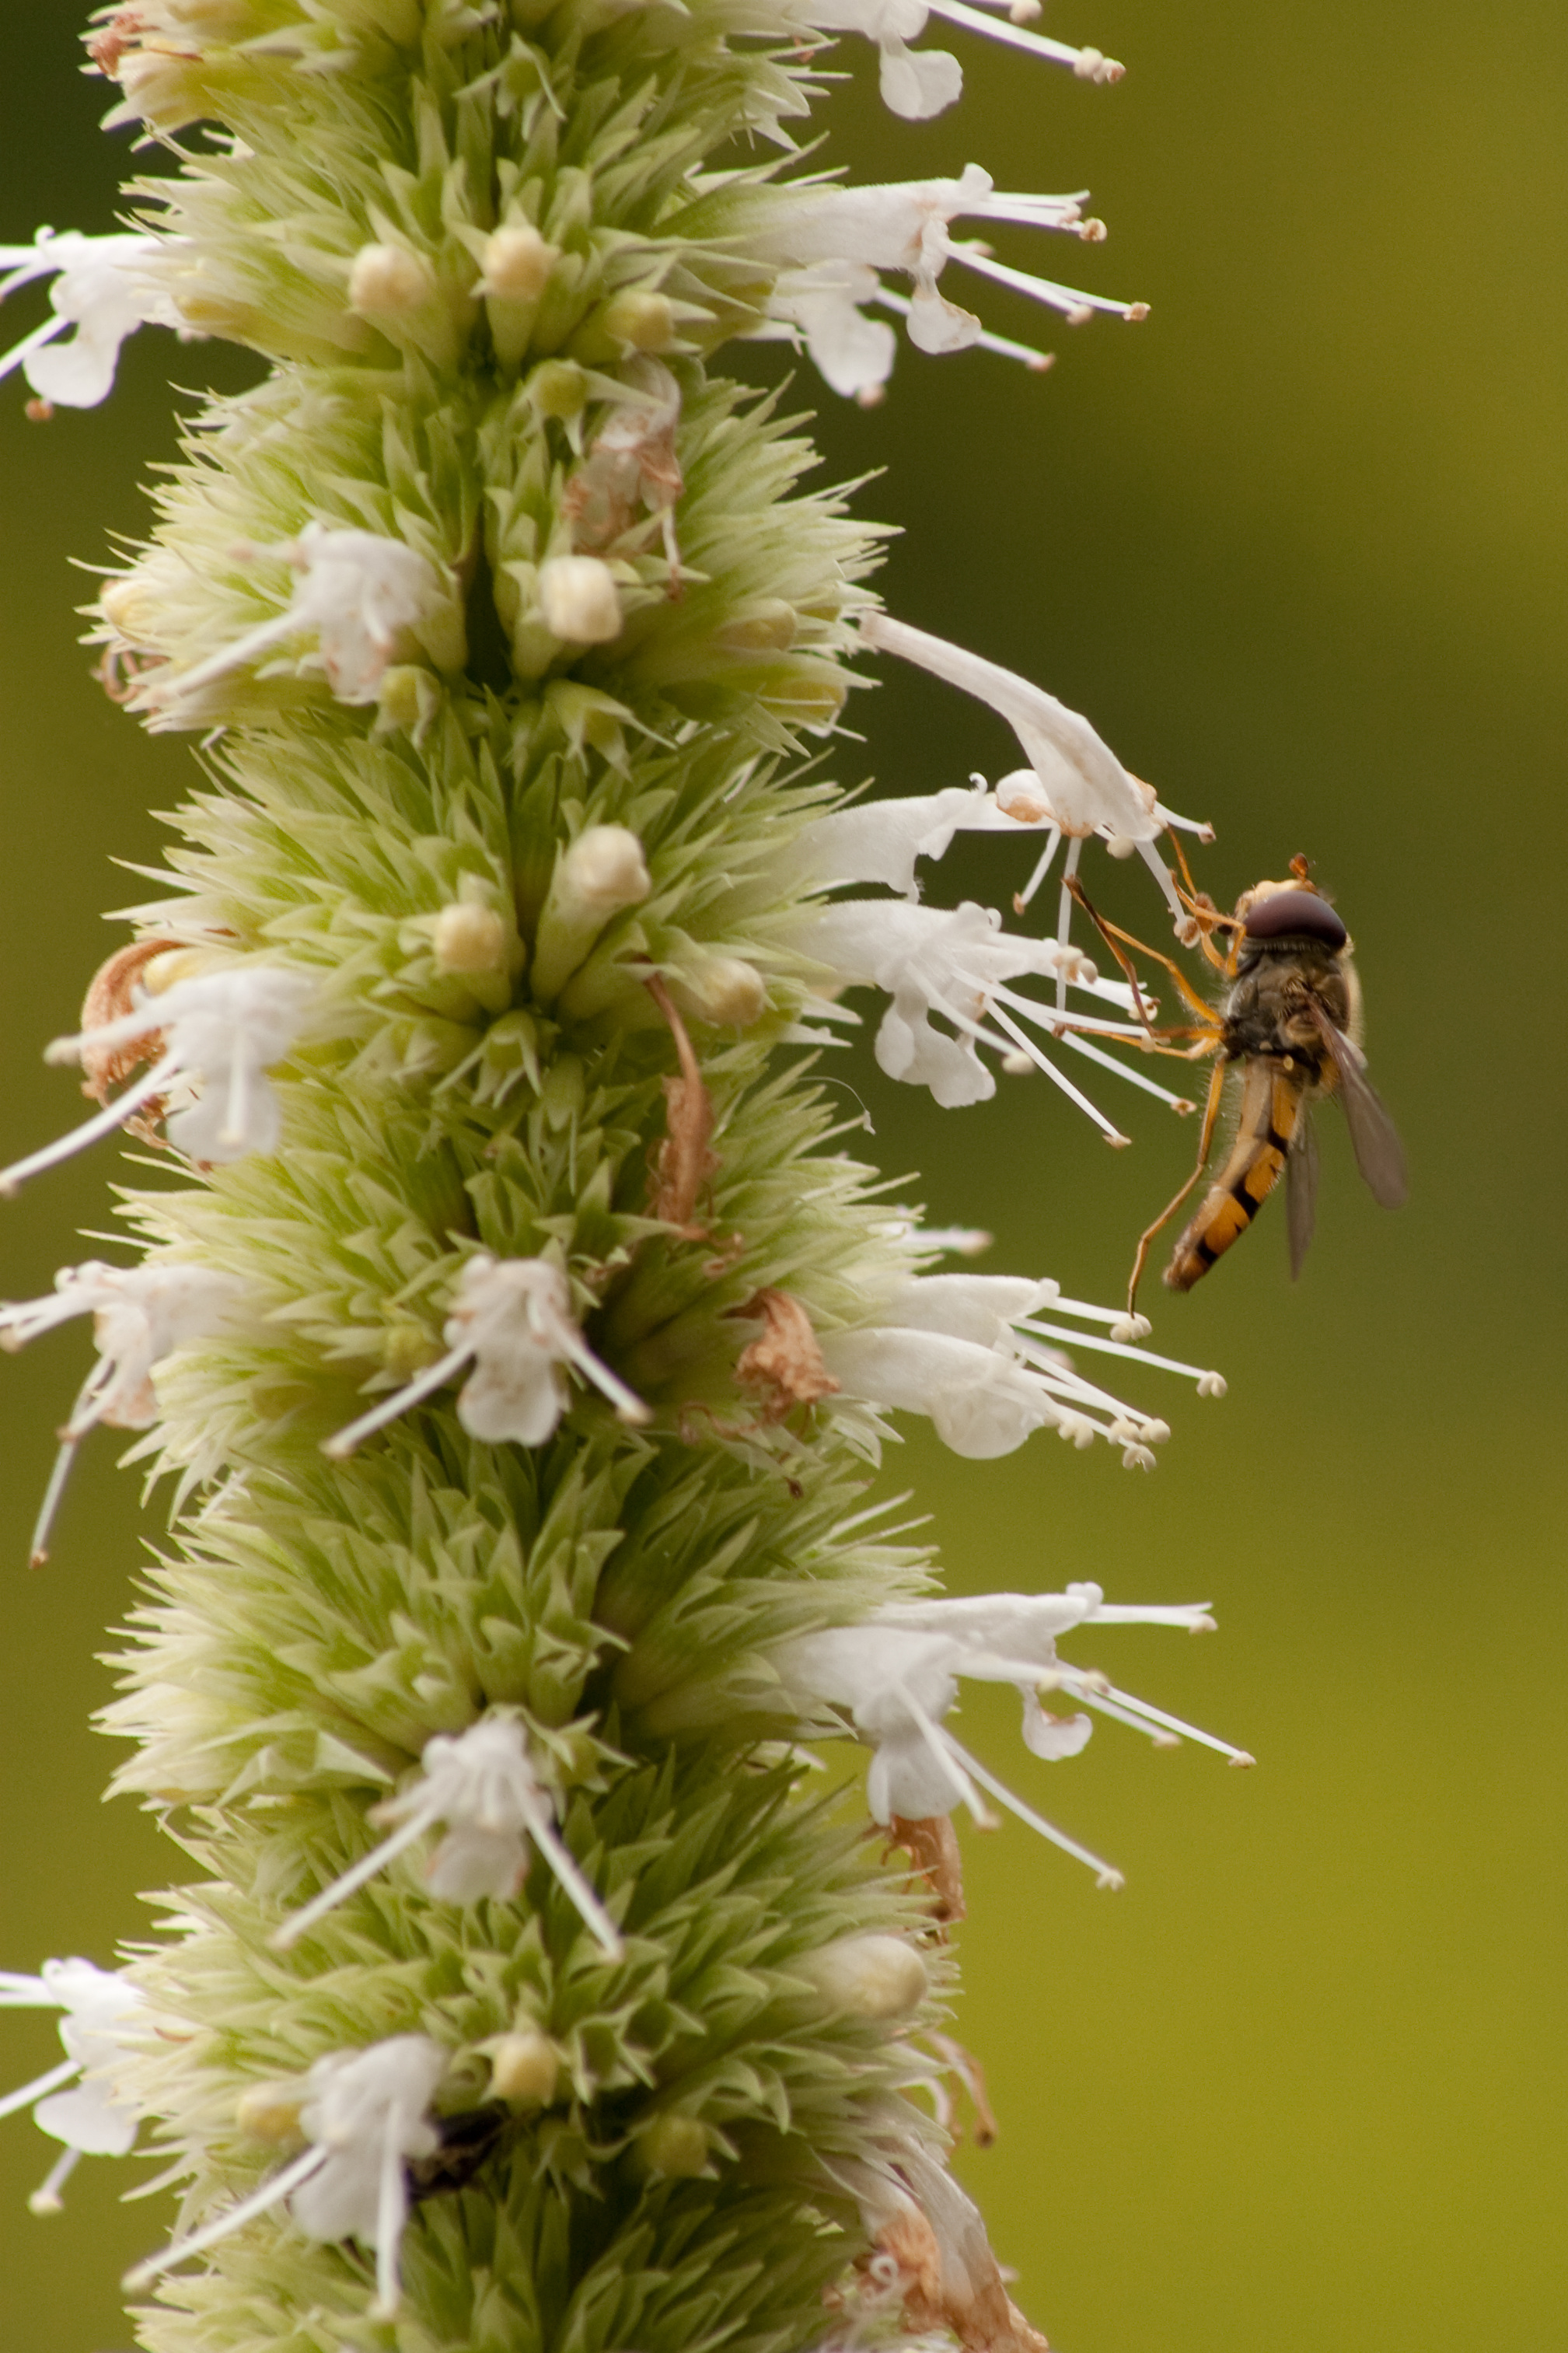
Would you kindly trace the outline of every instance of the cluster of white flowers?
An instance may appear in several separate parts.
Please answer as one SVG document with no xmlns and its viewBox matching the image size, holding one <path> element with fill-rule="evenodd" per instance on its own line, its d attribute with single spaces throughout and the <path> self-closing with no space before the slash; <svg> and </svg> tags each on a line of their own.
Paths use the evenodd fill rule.
<svg viewBox="0 0 1568 2353">
<path fill-rule="evenodd" d="M 0 2118 L 31 2106 L 34 2121 L 46 2135 L 64 2145 L 64 2152 L 28 2202 L 36 2214 L 58 2211 L 63 2187 L 83 2155 L 125 2156 L 136 2140 L 141 2111 L 115 2080 L 124 2057 L 123 2037 L 143 2006 L 143 1996 L 125 1978 L 77 1957 L 47 1961 L 37 1977 L 0 1971 L 0 2009 L 43 2008 L 60 2010 L 59 2037 L 68 2055 L 62 2063 L 0 2099 Z"/>
<path fill-rule="evenodd" d="M 951 225 L 959 218 L 1017 225 L 1100 243 L 1105 236 L 1104 223 L 1082 214 L 1087 192 L 1058 195 L 997 191 L 988 172 L 970 164 L 960 177 L 867 186 L 784 189 L 761 212 L 752 236 L 763 258 L 782 269 L 759 339 L 798 338 L 832 389 L 867 403 L 879 397 L 893 366 L 897 341 L 889 326 L 864 316 L 872 302 L 902 315 L 915 347 L 933 356 L 977 346 L 1042 369 L 1051 364 L 1048 355 L 987 332 L 977 316 L 942 295 L 938 282 L 949 260 L 1029 298 L 1079 324 L 1100 311 L 1134 322 L 1146 317 L 1148 305 L 1089 293 L 1003 265 L 981 241 L 953 239 Z M 883 286 L 881 271 L 896 271 L 911 283 L 908 296 Z"/>
<path fill-rule="evenodd" d="M 59 1451 L 33 1535 L 29 1556 L 36 1567 L 47 1558 L 49 1532 L 77 1447 L 95 1425 L 145 1430 L 156 1424 L 159 1408 L 152 1378 L 156 1366 L 182 1346 L 221 1331 L 236 1314 L 243 1289 L 235 1278 L 201 1265 L 155 1255 L 135 1267 L 118 1268 L 92 1261 L 57 1272 L 55 1293 L 37 1300 L 0 1306 L 0 1347 L 13 1351 L 77 1315 L 91 1314 L 98 1356 L 59 1434 Z"/>
<path fill-rule="evenodd" d="M 802 23 L 824 33 L 855 33 L 873 43 L 879 52 L 880 92 L 890 111 L 909 120 L 926 120 L 946 110 L 963 96 L 963 73 L 958 60 L 944 50 L 911 50 L 931 16 L 1072 70 L 1079 79 L 1100 84 L 1121 79 L 1124 67 L 1092 47 L 1073 47 L 1026 29 L 1041 13 L 1039 0 L 981 0 L 981 5 L 967 5 L 967 0 L 807 0 L 795 12 Z"/>
<path fill-rule="evenodd" d="M 399 2255 L 410 2204 L 407 2164 L 436 2154 L 441 2138 L 428 2111 L 447 2069 L 447 2056 L 439 2045 L 423 2035 L 398 2035 L 358 2051 L 332 2052 L 314 2063 L 303 2084 L 297 2125 L 307 2148 L 251 2194 L 132 2272 L 124 2283 L 129 2293 L 139 2293 L 163 2273 L 217 2243 L 287 2200 L 292 2220 L 305 2235 L 322 2243 L 354 2239 L 377 2253 L 377 2293 L 372 2317 L 389 2320 L 396 2312 L 400 2295 Z"/>
<path fill-rule="evenodd" d="M 1006 1069 L 1038 1068 L 1118 1146 L 1129 1140 L 1022 1025 L 1028 1023 L 1175 1110 L 1191 1111 L 1191 1103 L 1107 1053 L 1100 1039 L 1143 1049 L 1153 1042 L 1148 1004 L 1126 982 L 1107 980 L 1071 939 L 1072 896 L 1084 840 L 1097 836 L 1117 858 L 1138 854 L 1150 869 L 1182 937 L 1191 936 L 1192 915 L 1154 844 L 1162 830 L 1177 828 L 1210 839 L 1213 828 L 1171 811 L 1121 763 L 1087 720 L 1031 681 L 945 641 L 873 611 L 860 625 L 867 646 L 907 659 L 984 702 L 1010 723 L 1029 763 L 988 791 L 983 778 L 926 797 L 854 805 L 815 823 L 794 854 L 798 875 L 819 889 L 868 881 L 900 892 L 905 902 L 839 900 L 804 920 L 800 946 L 827 971 L 830 990 L 875 986 L 891 998 L 875 1041 L 878 1060 L 889 1077 L 929 1087 L 938 1103 L 954 1108 L 991 1098 L 996 1081 L 977 1050 L 993 1049 Z M 917 859 L 941 859 L 958 832 L 1041 834 L 1044 844 L 1015 909 L 1026 911 L 1066 841 L 1056 936 L 1036 939 L 1004 931 L 1000 913 L 971 901 L 952 911 L 918 905 Z M 1069 1005 L 1069 989 L 1100 998 L 1131 1019 L 1089 1014 Z M 1055 981 L 1047 1004 L 1008 985 L 1031 975 Z M 798 1034 L 818 1043 L 832 1033 L 805 1028 Z M 832 1003 L 819 1003 L 818 1018 L 835 1018 Z M 931 1026 L 939 1014 L 956 1037 Z"/>
<path fill-rule="evenodd" d="M 517 1895 L 528 1870 L 530 1843 L 536 1848 L 608 1957 L 619 1960 L 623 1948 L 618 1932 L 554 1827 L 549 1798 L 532 1770 L 521 1725 L 504 1710 L 496 1710 L 458 1736 L 436 1736 L 424 1747 L 421 1775 L 402 1795 L 374 1809 L 371 1820 L 395 1825 L 393 1833 L 283 1924 L 271 1939 L 277 1949 L 285 1949 L 439 1822 L 447 1831 L 431 1856 L 426 1877 L 433 1896 L 467 1905 L 486 1896 L 507 1901 Z"/>
<path fill-rule="evenodd" d="M 1080 1582 L 1061 1594 L 1012 1594 L 884 1605 L 862 1622 L 796 1639 L 773 1653 L 784 1693 L 797 1705 L 840 1711 L 872 1753 L 867 1795 L 872 1817 L 881 1824 L 945 1816 L 962 1802 L 982 1824 L 992 1820 L 979 1791 L 984 1790 L 1045 1838 L 1092 1869 L 1102 1887 L 1121 1887 L 1122 1874 L 1031 1810 L 956 1739 L 945 1725 L 962 1678 L 1012 1683 L 1024 1700 L 1023 1738 L 1032 1754 L 1051 1762 L 1079 1753 L 1090 1735 L 1089 1708 L 1145 1733 L 1159 1746 L 1191 1738 L 1240 1766 L 1252 1764 L 1248 1754 L 1058 1658 L 1056 1639 L 1084 1624 L 1157 1624 L 1200 1631 L 1213 1628 L 1207 1605 L 1152 1606 L 1107 1604 L 1099 1585 Z M 1079 1710 L 1065 1720 L 1045 1711 L 1040 1695 L 1060 1692 Z"/>
</svg>

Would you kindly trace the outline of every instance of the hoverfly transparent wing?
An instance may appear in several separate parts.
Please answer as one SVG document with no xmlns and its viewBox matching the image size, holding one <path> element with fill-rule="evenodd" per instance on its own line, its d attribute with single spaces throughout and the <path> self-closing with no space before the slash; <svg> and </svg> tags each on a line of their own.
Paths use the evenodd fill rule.
<svg viewBox="0 0 1568 2353">
<path fill-rule="evenodd" d="M 1286 1199 L 1291 1280 L 1298 1279 L 1314 1233 L 1320 1164 L 1317 1142 L 1309 1111 L 1303 1106 L 1286 1162 Z"/>
<path fill-rule="evenodd" d="M 1319 1009 L 1316 1017 L 1339 1079 L 1339 1090 L 1359 1171 L 1379 1205 L 1390 1208 L 1403 1207 L 1409 1194 L 1405 1151 L 1390 1115 L 1364 1076 L 1364 1060 L 1357 1047 Z"/>
</svg>

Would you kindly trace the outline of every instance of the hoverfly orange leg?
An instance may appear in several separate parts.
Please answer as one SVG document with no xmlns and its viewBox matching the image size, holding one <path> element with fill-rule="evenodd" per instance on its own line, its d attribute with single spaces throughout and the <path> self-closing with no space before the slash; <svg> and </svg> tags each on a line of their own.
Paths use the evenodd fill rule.
<svg viewBox="0 0 1568 2353">
<path fill-rule="evenodd" d="M 1168 836 L 1180 874 L 1177 893 L 1196 925 L 1196 944 L 1210 965 L 1220 969 L 1225 969 L 1225 961 L 1215 948 L 1210 935 L 1213 930 L 1228 924 L 1233 920 L 1220 915 L 1206 893 L 1200 892 L 1193 877 L 1178 836 L 1173 828 L 1167 828 Z"/>
<path fill-rule="evenodd" d="M 1193 988 L 1174 961 L 1100 916 L 1075 876 L 1068 887 L 1074 899 L 1080 904 L 1105 941 L 1129 981 L 1140 1017 L 1152 1038 L 1157 1035 L 1143 1006 L 1137 973 L 1121 943 L 1153 961 L 1169 972 L 1188 1005 L 1199 1016 L 1204 1034 L 1217 1033 L 1217 1025 L 1214 1010 Z"/>
<path fill-rule="evenodd" d="M 1137 1295 L 1152 1242 L 1193 1190 L 1205 1173 L 1211 1149 L 1222 1100 L 1226 1064 L 1221 1060 L 1215 1065 L 1209 1084 L 1195 1166 L 1178 1192 L 1140 1238 L 1128 1291 L 1128 1317 L 1135 1315 Z"/>
</svg>

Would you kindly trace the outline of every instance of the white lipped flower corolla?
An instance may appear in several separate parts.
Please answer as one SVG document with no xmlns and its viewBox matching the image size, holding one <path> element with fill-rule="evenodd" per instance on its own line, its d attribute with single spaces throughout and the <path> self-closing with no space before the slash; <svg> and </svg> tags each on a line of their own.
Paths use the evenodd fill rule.
<svg viewBox="0 0 1568 2353">
<path fill-rule="evenodd" d="M 968 1459 L 988 1460 L 1015 1451 L 1034 1431 L 1049 1427 L 1080 1451 L 1100 1437 L 1120 1448 L 1127 1468 L 1152 1468 L 1153 1448 L 1170 1436 L 1167 1423 L 1130 1406 L 1079 1374 L 1061 1345 L 1124 1357 L 1142 1366 L 1193 1379 L 1204 1396 L 1224 1395 L 1221 1377 L 1146 1351 L 1136 1344 L 1150 1329 L 1142 1319 L 1132 1324 L 1111 1310 L 1064 1298 L 1054 1281 L 963 1273 L 914 1276 L 877 1310 L 869 1324 L 820 1335 L 822 1357 L 841 1395 L 887 1410 L 913 1412 L 928 1418 L 943 1443 Z M 1110 1336 L 1041 1318 L 1047 1307 L 1089 1325 L 1110 1326 Z"/>
<path fill-rule="evenodd" d="M 99 405 L 111 389 L 122 343 L 142 324 L 155 323 L 189 334 L 179 312 L 150 270 L 166 250 L 162 240 L 131 232 L 93 236 L 40 228 L 31 246 L 0 246 L 0 299 L 44 278 L 50 278 L 51 316 L 0 357 L 0 379 L 20 367 L 39 399 L 56 406 L 84 408 Z"/>
<path fill-rule="evenodd" d="M 120 1975 L 101 1970 L 83 1958 L 47 1960 L 37 1977 L 0 1971 L 0 2009 L 48 2008 L 61 2011 L 58 2033 L 68 2055 L 62 2063 L 0 2099 L 0 2118 L 30 2106 L 37 2127 L 64 2145 L 64 2153 L 28 2202 L 35 2214 L 59 2211 L 63 2187 L 83 2155 L 123 2156 L 130 2151 L 137 2137 L 141 2110 L 115 2084 L 113 2071 L 123 2057 L 123 2035 L 142 2004 L 142 1996 Z"/>
<path fill-rule="evenodd" d="M 499 1260 L 482 1251 L 468 1258 L 458 1275 L 456 1300 L 443 1329 L 447 1353 L 326 1442 L 323 1450 L 335 1460 L 348 1457 L 368 1437 L 449 1381 L 468 1363 L 474 1366 L 457 1400 L 459 1419 L 471 1436 L 490 1443 L 544 1444 L 552 1435 L 569 1401 L 561 1373 L 568 1365 L 605 1396 L 623 1422 L 637 1427 L 651 1419 L 647 1409 L 589 1348 L 572 1313 L 571 1287 L 561 1269 L 542 1258 Z"/>
<path fill-rule="evenodd" d="M 1069 941 L 1034 939 L 1003 930 L 999 914 L 971 901 L 948 911 L 897 901 L 845 900 L 818 910 L 801 924 L 795 938 L 802 953 L 828 970 L 834 990 L 869 986 L 886 992 L 890 1001 L 878 1030 L 875 1049 L 879 1067 L 892 1079 L 927 1086 L 942 1107 L 960 1107 L 988 1099 L 995 1092 L 995 1077 L 980 1057 L 981 1045 L 1005 1056 L 1025 1053 L 1117 1145 L 1129 1141 L 1019 1025 L 1027 1020 L 1056 1036 L 1081 1031 L 1137 1043 L 1147 1034 L 1142 1023 L 1067 1009 L 1068 987 L 1096 996 L 1131 1014 L 1134 1003 L 1126 984 L 1107 981 Z M 1030 976 L 1055 977 L 1057 1001 L 1047 1006 L 1008 985 Z M 952 1024 L 956 1039 L 933 1027 L 933 1014 Z"/>
<path fill-rule="evenodd" d="M 81 1126 L 0 1172 L 0 1195 L 12 1194 L 25 1181 L 122 1126 L 144 1108 L 162 1101 L 167 1142 L 199 1164 L 230 1163 L 250 1153 L 273 1154 L 279 1145 L 281 1119 L 279 1102 L 266 1073 L 289 1052 L 302 1027 L 315 985 L 307 974 L 279 965 L 238 962 L 180 976 L 154 995 L 139 985 L 131 1011 L 50 1044 L 44 1057 L 48 1062 L 101 1064 L 121 1050 L 144 1042 L 149 1069 Z"/>
<path fill-rule="evenodd" d="M 155 1256 L 127 1269 L 92 1261 L 58 1271 L 54 1293 L 36 1300 L 0 1306 L 0 1348 L 13 1351 L 77 1315 L 91 1314 L 98 1356 L 59 1434 L 59 1451 L 33 1535 L 30 1556 L 34 1567 L 47 1560 L 49 1532 L 77 1448 L 97 1424 L 125 1430 L 151 1430 L 160 1415 L 153 1377 L 155 1367 L 180 1348 L 222 1331 L 237 1309 L 243 1290 L 237 1277 L 196 1264 Z"/>
<path fill-rule="evenodd" d="M 966 5 L 966 0 L 809 0 L 794 13 L 796 19 L 821 32 L 859 34 L 879 48 L 880 94 L 890 111 L 907 120 L 928 120 L 957 101 L 963 92 L 963 73 L 957 58 L 942 50 L 913 51 L 908 45 L 920 37 L 931 16 L 1071 69 L 1078 78 L 1100 84 L 1120 80 L 1125 69 L 1095 48 L 1072 47 L 1024 29 L 1041 13 L 1036 0 L 985 0 L 982 5 Z"/>
<path fill-rule="evenodd" d="M 1103 224 L 1082 216 L 1083 194 L 1055 195 L 995 191 L 990 174 L 971 164 L 960 177 L 868 186 L 791 188 L 788 205 L 765 208 L 748 231 L 748 241 L 784 270 L 769 309 L 773 319 L 803 334 L 810 356 L 834 388 L 864 398 L 887 380 L 893 356 L 891 334 L 862 317 L 862 306 L 872 300 L 904 315 L 911 342 L 927 353 L 939 354 L 978 344 L 1041 368 L 1049 356 L 987 333 L 978 317 L 945 298 L 937 283 L 950 260 L 1039 301 L 1077 324 L 1100 310 L 1133 321 L 1145 317 L 1148 306 L 1081 291 L 1000 264 L 983 243 L 953 239 L 951 224 L 961 217 L 1064 232 L 1092 242 L 1104 237 Z M 905 297 L 882 287 L 879 273 L 887 270 L 909 276 L 913 292 Z"/>
<path fill-rule="evenodd" d="M 395 2314 L 400 2299 L 400 2249 L 410 2205 L 406 2164 L 436 2154 L 440 2137 L 428 2111 L 447 2069 L 447 2054 L 427 2036 L 395 2036 L 362 2050 L 333 2052 L 314 2063 L 306 2080 L 299 2123 L 308 2148 L 249 2195 L 133 2270 L 124 2282 L 128 2293 L 140 2293 L 162 2274 L 210 2248 L 287 2200 L 292 2221 L 308 2238 L 324 2243 L 353 2240 L 376 2251 L 376 2295 L 372 2317 L 386 2320 Z"/>
<path fill-rule="evenodd" d="M 188 669 L 173 674 L 163 667 L 144 679 L 131 702 L 146 712 L 155 732 L 212 725 L 223 711 L 207 691 L 237 670 L 252 666 L 288 638 L 314 632 L 319 650 L 298 663 L 300 672 L 321 671 L 336 701 L 353 707 L 375 702 L 390 666 L 420 646 L 443 670 L 462 666 L 462 626 L 451 581 L 434 562 L 398 538 L 313 522 L 281 547 L 245 551 L 248 554 L 279 556 L 299 576 L 287 607 Z"/>
<path fill-rule="evenodd" d="M 1187 1737 L 1245 1767 L 1253 1761 L 1247 1753 L 1058 1658 L 1056 1639 L 1082 1624 L 1150 1623 L 1205 1631 L 1214 1625 L 1206 1605 L 1106 1605 L 1100 1587 L 1082 1583 L 1059 1595 L 1004 1594 L 964 1600 L 888 1604 L 860 1623 L 796 1638 L 772 1653 L 784 1691 L 797 1704 L 838 1711 L 872 1753 L 867 1797 L 873 1818 L 883 1826 L 949 1813 L 962 1802 L 983 1825 L 992 1820 L 980 1794 L 983 1789 L 1044 1837 L 1094 1870 L 1100 1886 L 1120 1887 L 1122 1874 L 1027 1807 L 952 1734 L 944 1721 L 956 1703 L 960 1678 L 1013 1683 L 1024 1701 L 1023 1737 L 1032 1754 L 1049 1762 L 1077 1755 L 1090 1736 L 1089 1708 L 1145 1733 L 1157 1746 L 1171 1746 Z M 1060 1692 L 1075 1703 L 1079 1712 L 1062 1719 L 1045 1711 L 1040 1697 Z"/>
<path fill-rule="evenodd" d="M 612 1960 L 623 1957 L 618 1930 L 555 1829 L 550 1799 L 532 1769 L 521 1724 L 499 1709 L 458 1736 L 435 1736 L 424 1747 L 420 1776 L 405 1791 L 372 1810 L 373 1822 L 393 1825 L 392 1833 L 285 1922 L 270 1938 L 275 1948 L 285 1951 L 319 1921 L 440 1822 L 446 1832 L 434 1851 L 426 1874 L 431 1894 L 441 1900 L 468 1905 L 485 1897 L 510 1901 L 517 1895 L 529 1868 L 531 1844 L 536 1848 L 583 1920 Z"/>
</svg>

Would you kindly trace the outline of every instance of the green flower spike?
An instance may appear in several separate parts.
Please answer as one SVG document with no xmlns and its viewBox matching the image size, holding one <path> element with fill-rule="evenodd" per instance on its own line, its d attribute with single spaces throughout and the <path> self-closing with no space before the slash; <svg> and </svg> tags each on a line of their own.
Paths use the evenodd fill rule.
<svg viewBox="0 0 1568 2353">
<path fill-rule="evenodd" d="M 177 818 L 167 886 L 95 981 L 73 1039 L 97 1115 L 5 1172 L 5 1189 L 126 1125 L 165 1148 L 173 1180 L 127 1198 L 141 1261 L 67 1271 L 55 1298 L 0 1313 L 10 1345 L 90 1312 L 100 1352 L 67 1434 L 110 1420 L 175 1481 L 172 1534 L 139 1607 L 111 1727 L 136 1744 L 116 1783 L 161 1810 L 201 1876 L 167 1898 L 167 1935 L 111 1977 L 76 1961 L 4 1981 L 0 2000 L 65 2007 L 68 2062 L 12 2098 L 78 2153 L 156 2147 L 184 2197 L 177 2231 L 131 2278 L 148 2353 L 787 2353 L 924 2344 L 1041 2353 L 946 2162 L 949 2071 L 978 2080 L 942 2028 L 963 1891 L 952 1809 L 994 1799 L 1115 1883 L 946 1730 L 961 1675 L 1014 1683 L 1037 1758 L 1076 1754 L 1097 1711 L 1168 1744 L 1192 1728 L 1057 1655 L 1083 1623 L 1207 1624 L 1199 1608 L 1107 1605 L 1098 1588 L 944 1605 L 926 1556 L 886 1539 L 863 1488 L 900 1411 L 980 1459 L 1047 1430 L 1148 1469 L 1167 1425 L 1079 1371 L 1077 1351 L 1119 1357 L 1130 1380 L 1195 1371 L 1146 1354 L 1147 1326 L 1029 1279 L 939 1271 L 984 1237 L 923 1231 L 843 1149 L 811 1063 L 858 987 L 881 992 L 881 1067 L 952 1105 L 994 1092 L 994 1060 L 1032 1060 L 1117 1138 L 1026 1025 L 1163 1097 L 1133 1062 L 1144 1011 L 1069 939 L 1070 882 L 1087 839 L 1142 856 L 1184 921 L 1155 839 L 1173 819 L 1081 719 L 1036 686 L 879 615 L 867 586 L 883 534 L 818 489 L 799 420 L 716 369 L 731 338 L 801 345 L 838 392 L 879 396 L 903 320 L 921 352 L 985 346 L 1045 364 L 951 300 L 949 264 L 1077 317 L 1136 306 L 1022 275 L 951 234 L 960 216 L 1096 241 L 1079 198 L 999 194 L 987 174 L 856 189 L 798 166 L 833 35 L 875 42 L 889 105 L 918 118 L 957 99 L 957 61 L 911 47 L 928 11 L 886 0 L 130 0 L 96 18 L 90 57 L 171 165 L 132 185 L 126 227 L 4 248 L 2 294 L 47 287 L 50 310 L 4 357 L 45 404 L 102 400 L 124 338 L 145 324 L 248 346 L 268 373 L 196 419 L 143 550 L 106 579 L 94 620 L 106 684 L 150 728 L 204 738 L 205 777 Z M 998 785 L 851 807 L 821 768 L 863 651 L 912 659 L 1010 720 L 1026 764 Z M 1057 938 L 1007 932 L 989 909 L 921 906 L 915 868 L 965 830 L 1025 836 L 1028 901 L 1066 844 Z M 940 17 L 1109 82 L 1121 69 L 1019 28 L 1026 16 L 940 0 Z M 853 1737 L 870 1750 L 868 1806 L 808 1790 L 806 1740 Z"/>
</svg>

